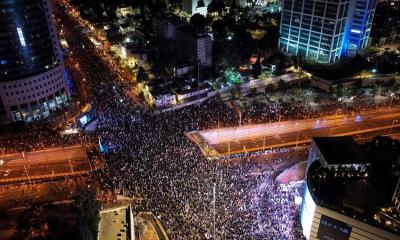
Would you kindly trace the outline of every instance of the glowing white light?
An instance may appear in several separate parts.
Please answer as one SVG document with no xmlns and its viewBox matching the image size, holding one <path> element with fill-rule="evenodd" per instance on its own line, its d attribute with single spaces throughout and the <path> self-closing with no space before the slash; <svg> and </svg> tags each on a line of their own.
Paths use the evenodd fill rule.
<svg viewBox="0 0 400 240">
<path fill-rule="evenodd" d="M 362 32 L 359 30 L 355 29 L 351 29 L 351 32 L 354 33 L 360 34 Z"/>
<path fill-rule="evenodd" d="M 21 45 L 21 46 L 26 47 L 26 44 L 25 39 L 23 35 L 22 29 L 19 27 L 17 27 L 17 31 Z"/>
<path fill-rule="evenodd" d="M 310 239 L 310 237 L 311 229 L 315 211 L 316 205 L 312 198 L 307 186 L 306 184 L 305 188 L 305 192 L 302 205 L 301 218 L 301 222 L 303 229 L 303 233 L 306 238 L 306 239 Z"/>
</svg>

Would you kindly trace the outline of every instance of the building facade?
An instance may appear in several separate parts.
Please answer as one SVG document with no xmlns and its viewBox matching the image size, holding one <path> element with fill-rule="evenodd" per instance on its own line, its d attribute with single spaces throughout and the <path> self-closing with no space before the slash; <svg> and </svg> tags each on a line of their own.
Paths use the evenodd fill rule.
<svg viewBox="0 0 400 240">
<path fill-rule="evenodd" d="M 301 215 L 301 222 L 303 230 L 303 234 L 307 240 L 328 239 L 360 240 L 358 239 L 369 240 L 400 240 L 400 236 L 394 234 L 366 223 L 347 216 L 337 211 L 334 211 L 320 205 L 315 202 L 309 189 L 307 183 L 305 186 L 305 191 L 303 199 Z"/>
<path fill-rule="evenodd" d="M 183 25 L 186 23 L 177 17 L 173 15 L 169 16 L 163 15 L 159 15 L 157 16 L 153 16 L 152 22 L 153 32 L 157 37 L 173 40 L 173 42 L 176 38 L 176 31 L 178 27 Z"/>
<path fill-rule="evenodd" d="M 371 240 L 400 240 L 398 214 L 396 210 L 399 205 L 397 199 L 399 192 L 398 176 L 396 168 L 392 168 L 392 164 L 379 174 L 371 163 L 375 161 L 372 157 L 375 153 L 372 149 L 366 152 L 366 148 L 361 147 L 350 137 L 315 137 L 311 142 L 305 175 L 304 190 L 300 219 L 304 237 L 308 240 L 312 239 Z M 385 164 L 392 159 L 388 154 L 384 160 L 380 154 L 378 158 Z M 377 182 L 375 178 L 371 177 L 371 173 L 376 173 L 381 182 Z"/>
<path fill-rule="evenodd" d="M 208 14 L 207 13 L 207 8 L 209 4 L 209 0 L 184 0 L 183 3 L 183 11 L 184 11 L 190 16 L 191 16 L 198 13 L 204 15 Z"/>
<path fill-rule="evenodd" d="M 351 10 L 351 14 L 349 20 L 351 25 L 349 35 L 349 44 L 348 49 L 350 54 L 353 54 L 359 50 L 364 48 L 368 46 L 369 42 L 369 38 L 374 16 L 377 2 L 376 0 L 356 0 L 352 2 Z"/>
<path fill-rule="evenodd" d="M 368 43 L 369 34 L 372 22 L 376 4 L 376 0 L 330 0 L 326 1 L 314 0 L 283 0 L 282 5 L 279 47 L 282 51 L 292 55 L 300 55 L 309 60 L 321 63 L 332 63 L 340 59 L 340 57 L 348 55 L 348 50 L 356 51 L 366 47 Z"/>
<path fill-rule="evenodd" d="M 190 26 L 184 26 L 177 29 L 177 46 L 188 59 L 195 63 L 199 60 L 201 65 L 201 66 L 208 67 L 212 65 L 212 39 L 210 35 L 202 33 L 198 33 Z"/>
<path fill-rule="evenodd" d="M 18 121 L 23 121 L 30 122 L 48 117 L 51 111 L 56 109 L 61 105 L 67 104 L 69 97 L 68 88 L 66 82 L 66 73 L 63 65 L 62 54 L 51 10 L 50 2 L 47 0 L 22 0 L 18 1 L 10 0 L 5 0 L 0 2 L 0 116 L 0 122 L 7 123 Z"/>
</svg>

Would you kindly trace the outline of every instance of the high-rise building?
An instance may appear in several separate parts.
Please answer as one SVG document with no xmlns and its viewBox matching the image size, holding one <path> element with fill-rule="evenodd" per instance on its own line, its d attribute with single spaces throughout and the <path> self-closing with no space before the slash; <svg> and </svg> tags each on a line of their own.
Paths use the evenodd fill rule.
<svg viewBox="0 0 400 240">
<path fill-rule="evenodd" d="M 153 32 L 157 37 L 163 38 L 175 41 L 176 39 L 176 29 L 180 26 L 181 26 L 187 23 L 175 15 L 157 14 L 155 15 L 154 15 L 152 20 Z"/>
<path fill-rule="evenodd" d="M 209 0 L 184 0 L 183 3 L 183 9 L 187 14 L 191 16 L 197 13 L 204 15 L 208 14 L 207 13 L 207 8 L 209 4 Z"/>
<path fill-rule="evenodd" d="M 212 39 L 210 35 L 203 33 L 198 33 L 191 25 L 188 25 L 177 28 L 176 37 L 177 46 L 188 59 L 194 63 L 198 60 L 201 64 L 201 66 L 208 67 L 212 65 Z"/>
<path fill-rule="evenodd" d="M 0 122 L 6 123 L 18 121 L 24 121 L 29 122 L 45 118 L 49 116 L 51 110 L 55 110 L 59 106 L 68 102 L 69 96 L 66 80 L 66 76 L 62 58 L 62 54 L 57 36 L 55 25 L 52 15 L 50 3 L 48 0 L 2 0 L 0 3 Z"/>
<path fill-rule="evenodd" d="M 313 0 L 283 0 L 282 6 L 279 46 L 283 52 L 293 55 L 300 55 L 309 60 L 321 63 L 332 63 L 336 61 L 341 57 L 350 54 L 347 50 L 356 51 L 366 47 L 368 43 L 369 34 L 372 22 L 376 4 L 376 0 L 329 0 L 325 1 Z"/>
<path fill-rule="evenodd" d="M 376 8 L 377 0 L 357 0 L 353 1 L 352 0 L 351 13 L 353 13 L 349 15 L 350 28 L 349 39 L 349 43 L 348 50 L 353 53 L 368 46 L 370 33 Z"/>
</svg>

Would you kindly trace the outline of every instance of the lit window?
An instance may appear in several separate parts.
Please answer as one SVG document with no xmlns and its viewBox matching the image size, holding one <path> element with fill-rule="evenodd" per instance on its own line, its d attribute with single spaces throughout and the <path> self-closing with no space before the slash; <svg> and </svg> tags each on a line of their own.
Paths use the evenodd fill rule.
<svg viewBox="0 0 400 240">
<path fill-rule="evenodd" d="M 23 35 L 22 29 L 19 27 L 17 27 L 17 30 L 19 38 L 21 45 L 21 46 L 26 47 L 26 44 L 25 39 Z"/>
</svg>

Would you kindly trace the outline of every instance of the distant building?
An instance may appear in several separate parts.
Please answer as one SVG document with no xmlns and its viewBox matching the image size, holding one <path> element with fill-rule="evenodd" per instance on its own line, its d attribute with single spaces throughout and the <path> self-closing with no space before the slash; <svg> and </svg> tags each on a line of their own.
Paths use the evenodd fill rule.
<svg viewBox="0 0 400 240">
<path fill-rule="evenodd" d="M 210 35 L 203 33 L 198 33 L 194 28 L 189 25 L 181 27 L 177 29 L 177 46 L 188 59 L 195 63 L 199 60 L 202 66 L 208 67 L 212 65 L 212 39 Z"/>
<path fill-rule="evenodd" d="M 378 239 L 387 240 L 400 240 L 400 224 L 398 212 L 392 198 L 394 193 L 400 192 L 395 188 L 399 178 L 398 169 L 392 167 L 397 158 L 396 150 L 386 155 L 376 155 L 371 148 L 367 151 L 356 144 L 351 137 L 320 137 L 312 139 L 306 175 L 304 194 L 302 202 L 301 221 L 304 236 L 308 239 L 338 239 L 343 240 L 352 239 L 374 240 Z M 385 149 L 384 152 L 390 152 Z"/>
<path fill-rule="evenodd" d="M 118 6 L 115 12 L 117 18 L 125 18 L 131 16 L 138 15 L 140 13 L 140 9 L 138 8 L 134 8 L 130 5 L 122 5 Z"/>
<path fill-rule="evenodd" d="M 0 48 L 0 123 L 8 123 L 18 121 L 32 122 L 38 120 L 46 118 L 50 115 L 50 111 L 54 110 L 67 103 L 69 99 L 69 94 L 67 84 L 66 74 L 63 63 L 61 48 L 57 37 L 57 33 L 52 15 L 50 1 L 46 0 L 22 0 L 18 1 L 0 1 Z"/>
<path fill-rule="evenodd" d="M 376 5 L 377 5 L 377 0 L 355 0 L 357 1 L 352 1 L 352 5 L 350 7 L 349 12 L 349 26 L 350 24 L 349 41 L 348 50 L 350 54 L 355 54 L 359 50 L 363 49 L 368 46 L 369 42 L 369 38 L 374 17 Z"/>
<path fill-rule="evenodd" d="M 351 55 L 367 46 L 376 5 L 376 0 L 329 0 L 325 2 L 303 0 L 283 0 L 282 5 L 279 46 L 282 51 L 292 55 L 301 55 L 307 59 L 321 63 L 332 63 L 338 60 L 343 56 Z"/>
<path fill-rule="evenodd" d="M 189 15 L 191 16 L 197 13 L 204 15 L 207 15 L 207 7 L 209 4 L 209 0 L 183 0 L 183 11 L 184 11 Z"/>
<path fill-rule="evenodd" d="M 181 26 L 186 23 L 178 17 L 173 15 L 167 15 L 162 14 L 158 15 L 155 15 L 152 20 L 153 32 L 155 35 L 161 38 L 169 39 L 174 40 L 176 39 L 176 29 L 180 26 Z"/>
<path fill-rule="evenodd" d="M 233 0 L 236 1 L 237 5 L 240 5 L 242 7 L 264 6 L 267 5 L 268 1 L 266 0 Z"/>
</svg>

